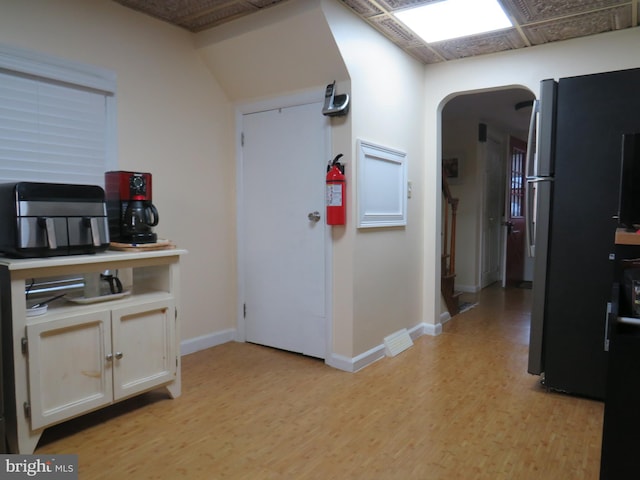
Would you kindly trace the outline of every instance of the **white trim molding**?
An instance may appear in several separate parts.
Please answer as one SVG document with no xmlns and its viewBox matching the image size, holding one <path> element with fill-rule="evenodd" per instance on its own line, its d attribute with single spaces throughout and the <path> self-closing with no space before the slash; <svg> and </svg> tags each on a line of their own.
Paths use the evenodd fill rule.
<svg viewBox="0 0 640 480">
<path fill-rule="evenodd" d="M 181 341 L 181 356 L 187 355 L 232 341 L 234 341 L 236 336 L 236 329 L 229 329 L 225 330 Z"/>
<path fill-rule="evenodd" d="M 332 353 L 325 363 L 334 368 L 348 372 L 356 372 L 368 366 L 385 357 L 384 343 L 377 346 L 353 358 L 346 357 L 338 354 Z M 442 323 L 432 324 L 421 323 L 409 329 L 410 338 L 414 341 L 423 335 L 437 336 L 442 333 Z"/>
<path fill-rule="evenodd" d="M 325 360 L 326 365 L 347 372 L 354 373 L 386 357 L 384 344 L 383 343 L 375 347 L 352 358 L 337 354 L 331 353 Z M 181 354 L 182 356 L 233 341 L 238 341 L 236 328 L 225 330 L 181 341 Z M 442 334 L 442 323 L 432 324 L 421 323 L 407 330 L 413 342 L 423 335 L 436 336 Z M 449 319 L 447 318 L 443 323 Z"/>
<path fill-rule="evenodd" d="M 112 95 L 116 93 L 116 74 L 112 71 L 92 65 L 88 65 L 59 58 L 33 51 L 22 49 L 0 43 L 0 68 L 6 70 L 71 84 L 100 91 Z"/>
<path fill-rule="evenodd" d="M 358 139 L 357 144 L 357 192 L 358 228 L 407 226 L 407 153 Z"/>
</svg>

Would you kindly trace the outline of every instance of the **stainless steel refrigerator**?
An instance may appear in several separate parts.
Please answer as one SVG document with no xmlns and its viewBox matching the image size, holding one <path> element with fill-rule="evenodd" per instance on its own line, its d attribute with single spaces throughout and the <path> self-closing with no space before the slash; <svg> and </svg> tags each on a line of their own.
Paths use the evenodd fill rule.
<svg viewBox="0 0 640 480">
<path fill-rule="evenodd" d="M 541 375 L 543 384 L 550 389 L 603 400 L 605 392 L 608 340 L 608 315 L 613 278 L 614 242 L 619 195 L 622 137 L 623 133 L 640 132 L 640 68 L 592 75 L 542 81 L 540 99 L 535 102 L 529 146 L 531 152 L 528 168 L 528 235 L 534 262 L 531 322 L 528 371 L 532 374 Z"/>
</svg>

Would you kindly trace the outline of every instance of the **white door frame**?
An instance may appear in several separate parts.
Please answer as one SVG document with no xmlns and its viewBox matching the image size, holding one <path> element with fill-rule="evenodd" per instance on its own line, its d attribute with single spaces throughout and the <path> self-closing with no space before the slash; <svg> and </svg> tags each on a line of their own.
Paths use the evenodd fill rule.
<svg viewBox="0 0 640 480">
<path fill-rule="evenodd" d="M 236 190 L 237 278 L 237 324 L 235 340 L 239 342 L 246 342 L 246 333 L 244 313 L 245 289 L 244 233 L 243 229 L 244 219 L 244 208 L 243 204 L 244 192 L 242 181 L 243 153 L 242 145 L 243 115 L 281 108 L 291 107 L 313 103 L 322 103 L 324 99 L 325 89 L 314 90 L 294 95 L 274 98 L 256 102 L 236 104 L 236 126 L 235 130 L 236 162 Z M 332 252 L 331 229 L 326 227 L 324 240 L 325 248 L 325 286 L 326 342 L 325 363 L 331 359 L 333 350 L 332 293 Z M 325 140 L 327 152 L 332 152 L 331 128 L 328 128 Z M 320 108 L 317 115 L 322 115 Z M 327 157 L 327 163 L 332 159 Z"/>
<path fill-rule="evenodd" d="M 479 147 L 482 153 L 478 156 L 482 158 L 480 169 L 478 169 L 479 175 L 479 180 L 482 184 L 481 193 L 482 196 L 480 204 L 480 244 L 478 263 L 479 267 L 478 274 L 478 281 L 479 290 L 481 290 L 486 286 L 484 280 L 484 263 L 485 249 L 490 248 L 484 234 L 486 221 L 484 213 L 485 204 L 487 200 L 488 193 L 485 189 L 484 178 L 486 171 L 489 153 L 488 141 L 492 140 L 502 147 L 504 147 L 504 141 L 501 135 L 494 133 L 489 126 L 487 137 L 487 142 L 483 142 Z M 503 273 L 503 260 L 502 256 L 503 246 L 503 233 L 504 227 L 500 227 L 500 235 L 498 235 L 500 244 L 498 248 L 499 252 L 499 256 L 498 277 L 501 277 Z M 503 165 L 501 171 L 504 175 L 504 157 L 502 157 Z M 500 218 L 497 220 L 502 223 L 502 212 L 500 212 Z M 497 278 L 496 281 L 502 282 L 502 278 Z"/>
</svg>

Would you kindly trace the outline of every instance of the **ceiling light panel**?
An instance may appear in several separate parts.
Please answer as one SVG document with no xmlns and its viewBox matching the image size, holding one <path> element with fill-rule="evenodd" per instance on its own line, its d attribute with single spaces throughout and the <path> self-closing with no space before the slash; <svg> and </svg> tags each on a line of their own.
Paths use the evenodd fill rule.
<svg viewBox="0 0 640 480">
<path fill-rule="evenodd" d="M 444 1 L 430 3 L 419 7 L 400 11 L 393 13 L 397 18 L 428 43 L 473 35 L 513 27 L 512 23 L 496 0 L 442 0 Z"/>
</svg>

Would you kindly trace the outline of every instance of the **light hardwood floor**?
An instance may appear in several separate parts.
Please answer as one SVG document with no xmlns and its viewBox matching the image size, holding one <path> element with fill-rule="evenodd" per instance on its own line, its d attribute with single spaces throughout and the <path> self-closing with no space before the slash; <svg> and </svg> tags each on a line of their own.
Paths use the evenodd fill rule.
<svg viewBox="0 0 640 480">
<path fill-rule="evenodd" d="M 337 371 L 317 360 L 250 344 L 230 343 L 183 357 L 183 395 L 173 401 L 160 390 L 46 430 L 36 453 L 78 453 L 80 479 L 313 479 L 360 480 L 503 479 L 561 480 L 598 479 L 603 411 L 603 403 L 544 391 L 536 378 L 526 373 L 530 290 L 490 288 L 478 296 L 479 305 L 449 321 L 439 337 L 422 336 L 411 348 L 396 357 L 384 359 L 354 374 Z"/>
</svg>

